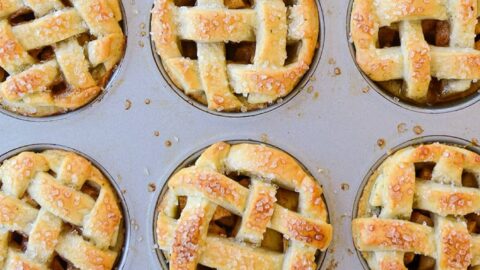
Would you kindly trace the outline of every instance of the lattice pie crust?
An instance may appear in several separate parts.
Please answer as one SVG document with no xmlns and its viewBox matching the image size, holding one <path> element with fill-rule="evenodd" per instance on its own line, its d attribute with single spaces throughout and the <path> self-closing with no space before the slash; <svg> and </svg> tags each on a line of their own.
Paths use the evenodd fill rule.
<svg viewBox="0 0 480 270">
<path fill-rule="evenodd" d="M 204 266 L 220 269 L 316 269 L 316 255 L 319 250 L 325 251 L 332 239 L 332 226 L 327 223 L 327 211 L 322 196 L 322 188 L 292 157 L 281 151 L 270 147 L 249 143 L 230 145 L 226 143 L 217 143 L 206 149 L 193 166 L 181 169 L 168 180 L 168 191 L 161 200 L 156 227 L 157 241 L 160 249 L 164 251 L 169 259 L 170 269 L 193 269 Z"/>
<path fill-rule="evenodd" d="M 0 102 L 3 107 L 21 114 L 33 116 L 45 116 L 76 109 L 86 104 L 98 95 L 106 84 L 113 70 L 123 55 L 125 43 L 125 39 L 119 24 L 122 16 L 118 0 L 0 0 Z"/>
<path fill-rule="evenodd" d="M 188 95 L 205 104 L 212 110 L 223 111 L 244 111 L 257 109 L 282 98 L 291 92 L 309 68 L 316 48 L 319 29 L 319 21 L 315 0 L 297 0 L 286 5 L 282 0 L 257 0 L 253 6 L 246 0 L 199 0 L 195 3 L 170 0 L 156 0 L 152 18 L 152 36 L 156 49 L 171 80 Z M 189 47 L 181 46 L 187 41 L 195 47 L 190 54 Z"/>
<path fill-rule="evenodd" d="M 0 168 L 0 269 L 10 270 L 19 269 L 39 270 L 43 269 L 64 270 L 80 269 L 97 270 L 108 270 L 113 268 L 123 243 L 122 213 L 116 196 L 108 180 L 90 162 L 76 154 L 59 150 L 47 150 L 40 153 L 23 152 L 3 162 Z"/>
<path fill-rule="evenodd" d="M 478 269 L 472 267 L 480 265 L 480 216 L 480 193 L 479 189 L 480 165 L 480 155 L 463 148 L 437 143 L 407 147 L 397 152 L 384 161 L 369 179 L 359 203 L 358 215 L 352 226 L 355 245 L 363 254 L 371 269 L 418 269 L 425 270 L 442 269 L 457 270 Z"/>
</svg>

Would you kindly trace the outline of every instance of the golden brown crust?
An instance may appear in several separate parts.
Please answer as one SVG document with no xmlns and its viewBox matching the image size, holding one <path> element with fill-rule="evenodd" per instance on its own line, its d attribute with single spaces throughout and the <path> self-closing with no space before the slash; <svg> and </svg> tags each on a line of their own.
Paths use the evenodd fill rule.
<svg viewBox="0 0 480 270">
<path fill-rule="evenodd" d="M 332 239 L 332 226 L 327 223 L 327 214 L 320 187 L 291 156 L 277 149 L 261 145 L 246 143 L 231 145 L 222 142 L 210 146 L 197 160 L 194 166 L 183 168 L 172 176 L 167 183 L 169 188 L 160 204 L 156 227 L 157 240 L 159 248 L 171 254 L 171 269 L 182 266 L 188 269 L 194 269 L 198 263 L 214 268 L 239 269 L 247 263 L 251 269 L 265 269 L 268 261 L 269 268 L 276 269 L 308 264 L 314 266 L 316 251 L 327 249 Z M 291 240 L 285 256 L 243 243 L 237 243 L 227 238 L 209 235 L 205 233 L 217 207 L 221 207 L 243 218 L 236 232 L 236 242 L 246 240 L 255 244 L 261 243 L 268 228 L 283 234 L 285 238 Z M 299 214 L 277 204 L 276 188 L 271 182 L 300 193 Z M 235 173 L 251 176 L 252 181 L 249 189 L 222 173 Z M 187 204 L 180 214 L 180 218 L 176 221 L 178 196 L 188 196 Z M 232 257 L 218 257 L 218 253 Z M 216 247 L 214 252 L 208 247 Z M 174 256 L 176 249 L 178 254 Z M 271 261 L 278 258 L 276 262 Z"/>
<path fill-rule="evenodd" d="M 82 107 L 93 99 L 101 92 L 113 70 L 122 57 L 125 44 L 125 39 L 118 21 L 122 19 L 118 2 L 114 0 L 96 0 L 80 1 L 74 0 L 72 8 L 65 7 L 60 1 L 51 1 L 51 3 L 39 3 L 35 1 L 20 1 L 14 6 L 0 11 L 0 42 L 0 65 L 9 75 L 5 82 L 0 83 L 0 103 L 7 109 L 24 115 L 35 116 L 45 116 L 64 112 Z M 22 9 L 32 9 L 37 19 L 16 25 L 11 26 L 7 17 Z M 52 46 L 54 53 L 53 57 L 45 59 L 31 57 L 28 52 L 35 50 L 39 51 L 48 46 Z M 78 44 L 78 36 L 87 33 L 95 38 L 83 44 Z M 9 5 L 3 1 L 2 8 Z M 88 60 L 86 56 L 88 51 Z M 64 86 L 60 85 L 62 81 Z"/>
<path fill-rule="evenodd" d="M 372 269 L 390 269 L 380 267 L 394 266 L 400 269 L 406 269 L 403 263 L 403 252 L 412 252 L 425 255 L 436 259 L 439 269 L 466 269 L 470 266 L 479 265 L 480 261 L 479 255 L 474 248 L 479 244 L 476 238 L 467 231 L 466 223 L 461 217 L 473 213 L 478 213 L 480 206 L 480 192 L 478 188 L 462 187 L 462 172 L 471 173 L 478 177 L 480 170 L 480 155 L 463 148 L 437 143 L 424 145 L 412 146 L 400 150 L 387 158 L 371 176 L 368 180 L 359 201 L 357 216 L 353 221 L 352 228 L 355 245 L 360 250 Z M 424 221 L 422 225 L 409 221 L 413 209 L 421 210 L 430 212 L 433 222 L 430 226 Z M 415 164 L 434 164 L 430 180 L 420 180 L 415 171 Z"/>
<path fill-rule="evenodd" d="M 390 251 L 413 252 L 433 257 L 435 249 L 433 228 L 411 222 L 399 220 L 393 220 L 378 218 L 365 218 L 363 219 L 355 219 L 353 222 L 353 234 L 357 247 L 364 251 Z"/>
<path fill-rule="evenodd" d="M 445 79 L 450 86 L 450 90 L 456 92 L 463 92 L 470 88 L 471 81 L 479 79 L 480 52 L 474 49 L 475 35 L 475 25 L 477 24 L 478 2 L 474 0 L 457 1 L 447 2 L 438 0 L 426 1 L 412 1 L 408 0 L 392 1 L 354 0 L 351 18 L 351 35 L 356 51 L 356 60 L 362 70 L 374 81 L 388 81 L 402 79 L 406 82 L 405 97 L 416 102 L 426 102 L 428 90 L 432 76 L 440 80 Z M 451 26 L 449 47 L 440 47 L 428 45 L 425 40 L 420 21 L 425 19 L 440 20 L 448 20 Z M 378 48 L 378 39 L 380 27 L 390 26 L 394 23 L 398 25 L 401 42 L 401 47 Z M 460 84 L 451 80 L 465 80 Z"/>
<path fill-rule="evenodd" d="M 11 269 L 18 269 L 12 266 L 22 265 L 31 269 L 49 269 L 52 258 L 58 254 L 78 269 L 112 269 L 118 254 L 117 247 L 122 243 L 116 243 L 121 238 L 122 228 L 121 223 L 122 215 L 118 201 L 111 186 L 101 173 L 88 160 L 74 153 L 61 150 L 47 150 L 40 153 L 23 152 L 3 162 L 0 168 L 0 180 L 2 184 L 0 194 L 0 226 L 5 230 L 5 234 L 0 235 L 0 249 L 8 251 L 8 255 L 0 253 L 0 257 L 5 256 L 5 261 L 0 260 L 0 268 Z M 14 246 L 9 246 L 9 234 L 16 232 L 28 236 L 25 253 L 19 253 Z M 86 184 L 97 187 L 98 191 L 98 197 L 84 193 L 83 188 Z M 81 229 L 73 232 L 68 226 L 76 226 Z M 54 171 L 52 176 L 48 171 Z"/>
<path fill-rule="evenodd" d="M 238 111 L 263 106 L 289 94 L 308 70 L 316 49 L 319 29 L 319 21 L 315 0 L 298 0 L 295 5 L 287 7 L 281 0 L 256 2 L 254 9 L 227 9 L 222 1 L 208 1 L 193 7 L 176 7 L 172 0 L 156 0 L 152 13 L 152 38 L 166 70 L 173 82 L 187 94 L 194 96 L 200 94 L 204 95 L 209 109 L 220 111 Z M 255 56 L 251 65 L 227 63 L 224 42 L 256 41 Z M 197 50 L 198 60 L 192 60 L 181 55 L 180 40 L 191 40 L 197 42 Z M 294 63 L 286 63 L 287 55 L 287 43 L 301 42 Z M 247 98 L 239 98 L 240 94 Z"/>
</svg>

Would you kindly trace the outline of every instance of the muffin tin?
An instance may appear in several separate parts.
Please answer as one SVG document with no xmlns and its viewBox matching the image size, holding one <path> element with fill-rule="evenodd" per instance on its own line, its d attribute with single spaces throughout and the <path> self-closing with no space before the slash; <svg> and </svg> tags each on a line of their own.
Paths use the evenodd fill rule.
<svg viewBox="0 0 480 270">
<path fill-rule="evenodd" d="M 458 107 L 454 105 L 443 110 L 412 110 L 407 107 L 396 106 L 375 91 L 358 70 L 350 53 L 348 29 L 349 0 L 329 1 L 320 0 L 320 10 L 323 14 L 318 65 L 313 65 L 310 77 L 294 96 L 260 114 L 256 112 L 236 115 L 214 115 L 189 104 L 175 92 L 159 70 L 153 55 L 149 35 L 150 13 L 154 1 L 123 0 L 126 22 L 125 32 L 128 38 L 125 56 L 104 95 L 83 109 L 56 117 L 37 119 L 0 114 L 1 154 L 23 146 L 40 143 L 62 145 L 84 153 L 100 164 L 122 192 L 128 220 L 126 246 L 120 269 L 163 269 L 155 249 L 153 223 L 156 205 L 164 183 L 182 162 L 196 152 L 218 141 L 251 140 L 266 142 L 282 149 L 298 159 L 323 184 L 325 200 L 329 208 L 330 220 L 334 227 L 334 238 L 319 269 L 360 269 L 362 259 L 356 254 L 351 235 L 351 222 L 355 197 L 362 185 L 362 181 L 376 161 L 396 146 L 413 139 L 429 135 L 447 135 L 471 141 L 479 135 L 480 127 L 474 118 L 480 109 L 479 103 Z M 444 137 L 434 137 L 434 141 L 444 141 Z"/>
<path fill-rule="evenodd" d="M 170 179 L 177 173 L 181 170 L 195 165 L 195 163 L 210 145 L 207 146 L 193 153 L 177 166 L 177 168 L 167 177 L 166 182 Z M 155 232 L 157 231 L 157 222 L 160 211 L 161 204 L 167 192 L 168 188 L 166 183 L 162 188 L 159 195 L 156 203 L 152 221 L 154 234 L 154 242 L 157 243 L 158 241 L 158 236 Z M 232 146 L 239 144 L 261 144 L 273 149 L 279 150 L 288 154 L 284 150 L 267 143 L 254 140 L 229 140 L 225 142 Z M 156 249 L 156 252 L 161 264 L 164 269 L 168 269 L 168 259 L 165 252 L 159 249 Z M 322 265 L 323 262 L 327 253 L 327 252 L 318 251 L 315 261 L 317 265 Z M 301 161 L 293 157 L 293 158 L 302 168 L 308 175 L 312 175 L 310 171 L 303 165 Z M 327 224 L 330 220 L 328 205 L 325 205 L 327 212 Z M 322 199 L 326 204 L 325 198 L 322 194 Z"/>
<path fill-rule="evenodd" d="M 370 210 L 367 205 L 371 194 L 374 183 L 379 178 L 371 178 L 375 175 L 378 175 L 380 169 L 391 155 L 387 154 L 384 155 L 374 164 L 365 177 L 357 194 L 353 210 L 353 219 L 367 217 Z M 432 143 L 441 142 L 446 145 L 452 146 L 471 151 L 476 153 L 480 153 L 480 148 L 476 145 L 472 145 L 472 143 L 459 138 L 448 136 L 427 136 L 413 139 L 398 145 L 391 149 L 392 155 L 398 151 L 411 147 L 416 147 L 422 145 L 426 146 Z M 357 249 L 357 253 L 360 258 L 364 269 L 369 269 L 367 261 L 363 256 L 362 252 Z M 379 213 L 374 213 L 374 215 L 379 215 Z"/>
<path fill-rule="evenodd" d="M 128 222 L 130 219 L 128 209 L 119 187 L 108 172 L 97 162 L 93 159 L 85 154 L 71 148 L 54 144 L 32 144 L 19 147 L 1 155 L 0 159 L 2 163 L 7 160 L 12 159 L 23 153 L 27 152 L 40 153 L 49 150 L 60 150 L 68 153 L 72 153 L 89 161 L 94 167 L 100 171 L 100 172 L 110 184 L 116 200 L 114 200 L 118 203 L 122 216 L 120 228 L 117 240 L 118 245 L 115 245 L 116 251 L 119 252 L 114 264 L 119 269 L 121 269 L 125 262 L 126 249 L 122 247 L 128 246 L 128 242 L 130 238 L 130 225 Z"/>
</svg>

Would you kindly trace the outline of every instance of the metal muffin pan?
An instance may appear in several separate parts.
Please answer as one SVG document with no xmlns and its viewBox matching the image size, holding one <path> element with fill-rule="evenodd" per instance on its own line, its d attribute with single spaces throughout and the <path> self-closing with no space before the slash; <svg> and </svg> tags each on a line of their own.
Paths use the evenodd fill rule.
<svg viewBox="0 0 480 270">
<path fill-rule="evenodd" d="M 251 140 L 265 141 L 284 150 L 299 160 L 323 186 L 331 222 L 334 227 L 334 238 L 320 269 L 362 269 L 361 260 L 357 255 L 351 237 L 351 216 L 357 192 L 369 170 L 390 148 L 420 136 L 431 135 L 447 135 L 462 138 L 468 141 L 480 136 L 479 114 L 480 102 L 459 110 L 437 114 L 415 112 L 393 104 L 372 89 L 358 70 L 351 56 L 346 25 L 349 0 L 328 1 L 320 0 L 324 16 L 323 47 L 321 58 L 305 87 L 289 101 L 274 110 L 250 117 L 222 117 L 205 112 L 189 104 L 176 94 L 162 76 L 153 57 L 149 35 L 150 11 L 153 5 L 152 0 L 123 0 L 126 15 L 128 42 L 125 57 L 121 66 L 103 97 L 85 109 L 45 121 L 26 121 L 0 113 L 0 154 L 27 145 L 40 143 L 63 145 L 80 151 L 98 162 L 113 178 L 116 186 L 125 191 L 123 197 L 130 217 L 126 253 L 121 269 L 162 269 L 155 249 L 152 221 L 157 200 L 164 183 L 174 170 L 193 153 L 213 143 L 223 140 Z"/>
</svg>

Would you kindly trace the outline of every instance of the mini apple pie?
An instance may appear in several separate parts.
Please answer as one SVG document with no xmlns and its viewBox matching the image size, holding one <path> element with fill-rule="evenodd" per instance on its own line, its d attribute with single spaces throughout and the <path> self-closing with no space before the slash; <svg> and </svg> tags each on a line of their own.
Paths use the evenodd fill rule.
<svg viewBox="0 0 480 270">
<path fill-rule="evenodd" d="M 119 23 L 122 19 L 119 1 L 115 0 L 0 0 L 0 103 L 5 109 L 29 116 L 46 116 L 73 110 L 83 106 L 99 95 L 109 79 L 111 74 L 123 55 L 125 43 L 125 39 Z"/>
<path fill-rule="evenodd" d="M 261 108 L 289 94 L 299 82 L 309 68 L 316 49 L 319 30 L 319 19 L 315 0 L 297 0 L 292 2 L 279 0 L 260 0 L 253 3 L 246 0 L 186 0 L 182 1 L 172 0 L 156 0 L 151 22 L 152 28 L 152 38 L 164 68 L 175 85 L 195 100 L 208 106 L 209 110 L 222 111 L 245 111 Z"/>
<path fill-rule="evenodd" d="M 202 269 L 260 269 L 316 269 L 316 258 L 320 250 L 325 251 L 332 240 L 332 227 L 328 222 L 327 211 L 322 195 L 322 187 L 292 157 L 277 149 L 252 143 L 244 143 L 232 145 L 221 142 L 213 145 L 204 151 L 192 166 L 177 171 L 167 182 L 168 189 L 159 204 L 156 231 L 157 243 L 167 258 L 171 269 Z"/>
<path fill-rule="evenodd" d="M 459 100 L 475 93 L 480 89 L 480 57 L 480 43 L 476 42 L 480 31 L 480 25 L 477 20 L 479 9 L 477 0 L 444 1 L 436 0 L 425 1 L 421 0 L 384 0 L 380 1 L 368 0 L 354 0 L 351 16 L 351 34 L 356 52 L 356 60 L 362 71 L 382 88 L 391 94 L 397 97 L 417 105 L 438 105 L 455 100 Z"/>
<path fill-rule="evenodd" d="M 353 221 L 352 228 L 355 245 L 362 253 L 371 269 L 404 269 L 427 270 L 442 269 L 457 270 L 478 269 L 471 267 L 480 266 L 480 194 L 479 186 L 480 168 L 480 155 L 463 148 L 437 143 L 424 145 L 412 146 L 400 150 L 385 160 L 369 179 L 360 198 L 357 216 Z"/>
<path fill-rule="evenodd" d="M 122 212 L 117 198 L 108 180 L 90 162 L 74 153 L 57 150 L 47 150 L 40 153 L 23 152 L 3 162 L 0 169 L 0 269 L 24 269 L 39 270 L 43 269 L 64 270 L 82 269 L 89 270 L 109 270 L 113 268 L 123 244 Z"/>
</svg>

